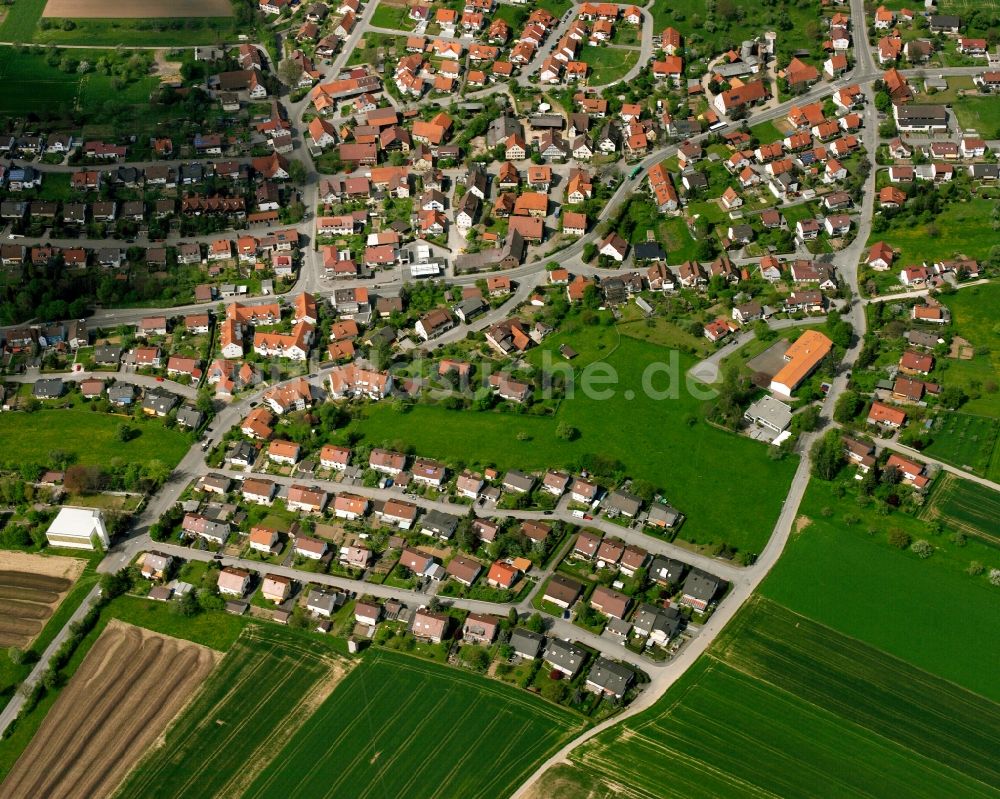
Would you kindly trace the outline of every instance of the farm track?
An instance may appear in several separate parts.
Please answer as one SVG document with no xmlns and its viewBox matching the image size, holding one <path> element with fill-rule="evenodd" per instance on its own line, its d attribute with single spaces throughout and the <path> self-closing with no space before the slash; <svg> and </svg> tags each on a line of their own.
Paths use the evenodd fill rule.
<svg viewBox="0 0 1000 799">
<path fill-rule="evenodd" d="M 214 666 L 216 656 L 206 648 L 151 633 L 114 622 L 101 634 L 0 789 L 5 799 L 88 799 L 107 796 Z M 58 761 L 61 767 L 45 767 Z"/>
</svg>

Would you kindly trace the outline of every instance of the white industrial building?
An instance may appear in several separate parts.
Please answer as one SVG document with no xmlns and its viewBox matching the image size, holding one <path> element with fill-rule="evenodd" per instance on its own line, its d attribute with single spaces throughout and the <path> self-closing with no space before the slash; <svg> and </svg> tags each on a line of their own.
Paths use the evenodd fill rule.
<svg viewBox="0 0 1000 799">
<path fill-rule="evenodd" d="M 106 550 L 111 544 L 100 510 L 87 508 L 63 507 L 46 532 L 50 545 L 60 547 L 95 550 L 95 541 Z"/>
</svg>

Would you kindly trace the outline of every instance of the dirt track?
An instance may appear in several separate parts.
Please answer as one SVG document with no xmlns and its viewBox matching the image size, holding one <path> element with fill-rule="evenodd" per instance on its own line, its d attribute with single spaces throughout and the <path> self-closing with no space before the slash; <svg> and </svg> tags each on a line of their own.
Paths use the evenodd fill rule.
<svg viewBox="0 0 1000 799">
<path fill-rule="evenodd" d="M 73 18 L 82 19 L 86 18 L 119 19 L 197 17 L 232 17 L 232 7 L 229 0 L 144 0 L 140 3 L 135 0 L 49 0 L 44 9 L 42 17 Z"/>
<path fill-rule="evenodd" d="M 112 620 L 92 648 L 0 788 L 0 794 L 7 799 L 95 799 L 109 795 L 144 752 L 162 732 L 212 670 L 220 653 L 193 643 L 171 638 Z"/>
</svg>

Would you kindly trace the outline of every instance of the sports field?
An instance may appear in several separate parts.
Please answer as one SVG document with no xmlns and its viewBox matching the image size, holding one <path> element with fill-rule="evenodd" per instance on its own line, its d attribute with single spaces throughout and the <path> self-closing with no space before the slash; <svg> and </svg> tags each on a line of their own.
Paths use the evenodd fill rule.
<svg viewBox="0 0 1000 799">
<path fill-rule="evenodd" d="M 539 366 L 547 361 L 556 369 L 568 368 L 557 350 L 564 343 L 580 353 L 572 362 L 578 385 L 573 399 L 563 399 L 553 416 L 491 412 L 453 411 L 440 406 L 418 405 L 406 414 L 385 403 L 369 406 L 349 430 L 361 432 L 373 445 L 400 448 L 411 445 L 423 455 L 471 465 L 540 470 L 551 468 L 576 469 L 581 457 L 592 452 L 621 461 L 630 477 L 647 480 L 663 490 L 667 499 L 687 516 L 679 536 L 700 545 L 726 542 L 746 552 L 759 552 L 769 537 L 797 463 L 794 458 L 772 461 L 764 445 L 709 426 L 703 421 L 704 401 L 690 393 L 683 377 L 693 361 L 689 355 L 619 334 L 617 328 L 604 325 L 583 325 L 573 319 L 527 354 L 526 359 Z M 649 364 L 673 365 L 680 382 L 676 398 L 659 398 L 644 391 L 643 375 Z M 599 387 L 611 391 L 607 397 L 581 390 L 583 371 L 600 362 L 613 369 L 614 380 Z M 563 421 L 581 433 L 571 442 L 556 436 L 556 427 Z M 648 379 L 655 390 L 666 390 L 669 377 L 660 371 Z M 725 492 L 708 491 L 705 486 L 725 478 Z"/>
<path fill-rule="evenodd" d="M 166 732 L 164 743 L 143 759 L 114 796 L 141 799 L 160 797 L 194 797 L 237 796 L 324 699 L 350 667 L 350 662 L 312 647 L 284 630 L 250 625 L 231 648 L 196 699 Z"/>
<path fill-rule="evenodd" d="M 537 799 L 625 796 L 637 798 L 742 796 L 887 797 L 993 797 L 1000 770 L 995 754 L 1000 742 L 1000 706 L 765 600 L 756 599 L 733 621 L 713 647 L 652 709 L 596 737 L 570 755 L 575 768 L 551 772 L 533 796 Z"/>
<path fill-rule="evenodd" d="M 929 503 L 922 511 L 922 518 L 941 520 L 949 530 L 958 530 L 968 535 L 979 537 L 995 546 L 1000 546 L 1000 493 L 981 485 L 945 472 L 938 480 Z"/>
<path fill-rule="evenodd" d="M 229 0 L 144 0 L 140 2 L 133 0 L 47 0 L 42 17 L 75 18 L 98 18 L 109 19 L 191 17 L 227 17 L 232 15 L 232 7 Z"/>
<path fill-rule="evenodd" d="M 378 649 L 369 653 L 242 795 L 248 799 L 340 798 L 446 799 L 452 797 L 493 799 L 508 795 L 542 759 L 583 729 L 583 721 L 569 712 L 487 678 Z"/>
</svg>

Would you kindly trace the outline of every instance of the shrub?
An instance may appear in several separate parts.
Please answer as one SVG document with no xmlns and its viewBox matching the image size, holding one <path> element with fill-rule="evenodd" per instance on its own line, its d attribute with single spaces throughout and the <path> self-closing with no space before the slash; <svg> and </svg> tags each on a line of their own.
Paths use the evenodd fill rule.
<svg viewBox="0 0 1000 799">
<path fill-rule="evenodd" d="M 930 558 L 934 551 L 934 547 L 927 541 L 922 539 L 916 541 L 911 545 L 910 549 L 922 559 Z"/>
<path fill-rule="evenodd" d="M 901 550 L 909 547 L 912 542 L 911 536 L 904 531 L 898 528 L 891 528 L 888 532 L 888 540 L 889 544 Z"/>
</svg>

